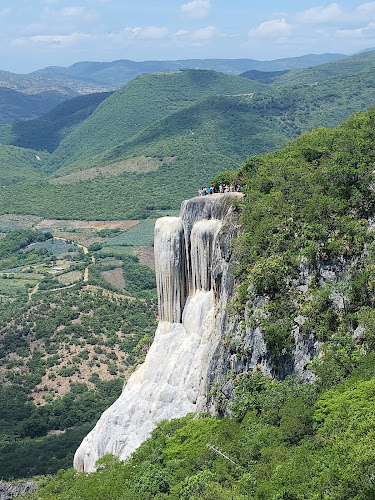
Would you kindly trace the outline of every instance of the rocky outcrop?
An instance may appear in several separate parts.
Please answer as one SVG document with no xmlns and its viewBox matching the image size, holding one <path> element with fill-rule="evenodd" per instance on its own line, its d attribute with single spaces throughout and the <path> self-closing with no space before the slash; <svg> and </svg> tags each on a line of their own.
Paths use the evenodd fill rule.
<svg viewBox="0 0 375 500">
<path fill-rule="evenodd" d="M 32 493 L 36 491 L 38 486 L 37 482 L 33 481 L 6 482 L 0 482 L 0 500 L 11 500 L 17 498 L 22 495 L 28 493 Z"/>
<path fill-rule="evenodd" d="M 89 472 L 95 470 L 95 462 L 106 453 L 112 453 L 125 460 L 148 436 L 160 420 L 182 417 L 188 413 L 202 411 L 207 408 L 207 382 L 212 359 L 222 338 L 221 326 L 226 315 L 225 307 L 228 297 L 232 294 L 233 282 L 230 276 L 229 263 L 230 249 L 232 210 L 233 201 L 237 193 L 196 198 L 184 202 L 181 209 L 181 217 L 168 217 L 157 220 L 155 231 L 155 254 L 160 320 L 153 343 L 143 364 L 139 366 L 129 379 L 120 397 L 102 416 L 95 427 L 84 440 L 75 455 L 74 466 L 77 470 Z"/>
<path fill-rule="evenodd" d="M 74 465 L 77 470 L 89 472 L 95 470 L 95 462 L 108 452 L 125 459 L 146 439 L 160 420 L 182 417 L 188 413 L 205 411 L 221 415 L 230 415 L 230 401 L 234 394 L 235 382 L 239 375 L 257 370 L 276 378 L 282 379 L 295 372 L 306 382 L 314 377 L 308 366 L 319 352 L 320 344 L 312 335 L 302 335 L 300 330 L 305 319 L 302 315 L 295 318 L 291 335 L 294 339 L 294 347 L 274 359 L 265 342 L 260 320 L 266 318 L 267 297 L 257 296 L 247 304 L 241 317 L 229 313 L 228 307 L 237 292 L 232 270 L 236 257 L 232 250 L 232 243 L 238 231 L 238 217 L 233 202 L 238 193 L 195 198 L 183 202 L 179 217 L 166 217 L 158 220 L 155 229 L 155 259 L 159 304 L 159 322 L 154 341 L 143 364 L 139 366 L 127 382 L 119 399 L 104 413 L 95 427 L 82 443 L 75 455 Z M 326 263 L 320 266 L 318 271 L 321 280 L 334 282 L 343 270 L 343 263 Z M 302 259 L 300 275 L 293 285 L 303 294 L 308 294 L 308 286 L 311 274 L 307 263 Z"/>
</svg>

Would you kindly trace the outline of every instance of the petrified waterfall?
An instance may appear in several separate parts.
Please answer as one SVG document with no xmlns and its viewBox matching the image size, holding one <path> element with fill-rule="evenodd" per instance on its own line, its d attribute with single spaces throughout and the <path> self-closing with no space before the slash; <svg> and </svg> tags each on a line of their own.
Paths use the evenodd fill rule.
<svg viewBox="0 0 375 500">
<path fill-rule="evenodd" d="M 171 323 L 180 323 L 182 312 L 186 299 L 186 285 L 187 287 L 186 272 L 185 243 L 184 232 L 181 218 L 173 217 L 165 217 L 157 220 L 155 227 L 155 241 L 154 245 L 158 299 L 159 317 L 160 321 L 167 321 Z"/>
<path fill-rule="evenodd" d="M 182 417 L 188 413 L 206 410 L 208 369 L 210 363 L 221 337 L 215 327 L 215 310 L 219 300 L 217 282 L 227 265 L 222 258 L 218 238 L 223 221 L 232 204 L 233 196 L 228 194 L 197 198 L 184 202 L 181 209 L 181 217 L 165 217 L 158 220 L 155 227 L 155 256 L 159 306 L 159 322 L 154 341 L 143 364 L 138 367 L 129 379 L 117 401 L 105 411 L 93 430 L 85 438 L 75 454 L 74 466 L 77 470 L 89 472 L 95 470 L 95 462 L 106 453 L 111 453 L 124 460 L 148 437 L 160 420 Z"/>
</svg>

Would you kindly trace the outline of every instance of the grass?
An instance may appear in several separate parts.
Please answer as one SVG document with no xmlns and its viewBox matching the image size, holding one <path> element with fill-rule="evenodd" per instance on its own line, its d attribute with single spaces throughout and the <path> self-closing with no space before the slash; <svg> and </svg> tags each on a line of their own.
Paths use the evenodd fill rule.
<svg viewBox="0 0 375 500">
<path fill-rule="evenodd" d="M 102 275 L 105 280 L 111 285 L 121 292 L 125 291 L 125 282 L 124 273 L 122 267 L 121 267 L 113 269 L 102 271 Z"/>
<path fill-rule="evenodd" d="M 26 293 L 26 289 L 31 287 L 36 284 L 36 280 L 21 279 L 17 279 L 5 278 L 0 275 L 0 294 L 9 297 L 15 297 L 20 295 L 24 295 Z"/>
<path fill-rule="evenodd" d="M 116 257 L 128 257 L 134 255 L 134 249 L 135 248 L 131 247 L 116 245 L 113 245 L 109 246 L 105 246 L 96 253 L 101 256 Z"/>
<path fill-rule="evenodd" d="M 57 280 L 63 285 L 70 285 L 76 282 L 77 282 L 83 277 L 82 272 L 78 271 L 69 271 L 69 272 L 61 274 L 62 275 L 57 276 Z"/>
</svg>

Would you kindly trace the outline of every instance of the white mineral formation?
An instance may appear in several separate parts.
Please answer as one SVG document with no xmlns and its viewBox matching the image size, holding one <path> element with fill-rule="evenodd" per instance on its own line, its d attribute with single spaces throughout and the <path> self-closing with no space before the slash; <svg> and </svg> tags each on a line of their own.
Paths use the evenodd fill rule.
<svg viewBox="0 0 375 500">
<path fill-rule="evenodd" d="M 214 219 L 210 220 L 202 220 L 195 223 L 191 232 L 191 247 L 190 251 L 191 255 L 191 273 L 190 282 L 193 293 L 200 290 L 211 290 L 211 275 L 212 277 L 211 267 L 213 259 L 214 248 L 216 240 L 216 237 L 221 227 L 221 221 Z"/>
<path fill-rule="evenodd" d="M 173 217 L 165 217 L 157 220 L 155 227 L 155 241 L 154 245 L 156 273 L 158 296 L 159 318 L 162 321 L 168 321 L 172 323 L 180 323 L 182 312 L 186 298 L 186 288 L 185 243 L 184 232 L 181 218 Z"/>
<path fill-rule="evenodd" d="M 197 205 L 190 203 L 191 210 L 185 207 L 186 218 L 166 217 L 158 220 L 155 229 L 155 250 L 156 272 L 159 301 L 159 322 L 154 341 L 144 361 L 130 377 L 119 399 L 103 414 L 93 430 L 85 438 L 75 454 L 74 466 L 77 470 L 90 472 L 95 470 L 96 461 L 108 452 L 124 460 L 148 437 L 159 421 L 181 417 L 191 412 L 201 411 L 205 408 L 207 372 L 210 362 L 221 337 L 215 329 L 215 310 L 216 300 L 213 289 L 212 268 L 214 259 L 216 267 L 221 257 L 217 241 L 222 221 L 213 218 L 213 210 L 207 210 L 207 204 L 214 204 L 207 196 L 207 203 L 197 198 Z M 229 206 L 227 200 L 222 196 L 223 201 Z M 202 212 L 207 218 L 202 219 Z"/>
</svg>

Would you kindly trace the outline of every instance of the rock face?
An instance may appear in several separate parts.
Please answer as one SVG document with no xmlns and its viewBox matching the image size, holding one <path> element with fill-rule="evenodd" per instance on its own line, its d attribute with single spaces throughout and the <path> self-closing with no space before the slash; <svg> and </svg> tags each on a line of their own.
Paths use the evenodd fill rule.
<svg viewBox="0 0 375 500">
<path fill-rule="evenodd" d="M 232 218 L 232 207 L 236 192 L 190 199 L 182 204 L 181 217 L 168 217 L 157 220 L 155 231 L 155 254 L 160 320 L 153 343 L 143 364 L 139 366 L 129 379 L 119 399 L 104 412 L 94 429 L 86 437 L 75 454 L 74 466 L 78 471 L 94 472 L 96 461 L 108 452 L 114 454 L 124 460 L 147 438 L 160 420 L 182 417 L 188 413 L 207 410 L 207 381 L 212 376 L 209 372 L 223 334 L 222 330 L 226 317 L 225 306 L 233 291 L 233 281 L 229 273 L 230 240 L 236 230 Z"/>
<path fill-rule="evenodd" d="M 35 492 L 37 490 L 38 486 L 37 482 L 33 481 L 20 481 L 15 483 L 5 482 L 0 482 L 0 500 L 11 500 L 17 498 L 22 495 Z"/>
</svg>

